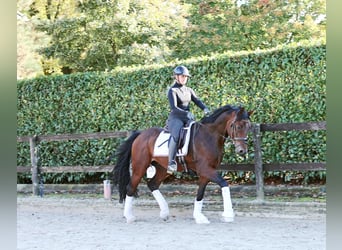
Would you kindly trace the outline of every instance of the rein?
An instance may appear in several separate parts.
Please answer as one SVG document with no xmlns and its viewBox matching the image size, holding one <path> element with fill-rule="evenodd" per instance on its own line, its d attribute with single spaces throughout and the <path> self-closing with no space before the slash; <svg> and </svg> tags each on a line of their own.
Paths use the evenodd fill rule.
<svg viewBox="0 0 342 250">
<path fill-rule="evenodd" d="M 234 119 L 231 123 L 227 122 L 226 125 L 225 130 L 225 134 L 221 134 L 219 132 L 218 135 L 224 139 L 225 142 L 226 140 L 226 139 L 230 138 L 233 142 L 234 143 L 237 141 L 241 141 L 247 144 L 248 139 L 248 135 L 245 137 L 240 137 L 236 136 L 237 132 L 237 124 L 236 126 L 237 115 L 235 115 Z M 199 127 L 203 125 L 201 122 L 196 122 L 192 136 L 193 141 L 193 143 L 195 139 L 195 135 L 198 131 Z M 193 144 L 193 149 L 195 153 L 195 151 L 194 142 Z"/>
<path fill-rule="evenodd" d="M 248 136 L 246 137 L 235 137 L 234 135 L 236 132 L 236 128 L 235 121 L 229 126 L 232 128 L 232 132 L 230 135 L 227 128 L 228 126 L 226 128 L 227 136 L 225 135 L 219 134 L 219 136 L 223 138 L 225 140 L 229 138 L 233 141 L 244 141 L 246 144 L 248 140 Z M 198 128 L 197 128 L 195 132 L 194 130 L 193 138 L 193 140 L 196 132 L 197 132 Z M 204 125 L 201 123 L 195 123 L 201 126 Z"/>
</svg>

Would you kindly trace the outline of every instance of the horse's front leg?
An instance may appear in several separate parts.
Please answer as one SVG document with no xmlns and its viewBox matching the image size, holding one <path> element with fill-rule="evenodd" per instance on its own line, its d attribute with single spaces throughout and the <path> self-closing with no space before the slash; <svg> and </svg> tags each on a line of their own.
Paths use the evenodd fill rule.
<svg viewBox="0 0 342 250">
<path fill-rule="evenodd" d="M 221 188 L 223 200 L 224 210 L 222 214 L 222 218 L 224 222 L 233 222 L 234 220 L 234 212 L 232 206 L 230 191 L 229 185 Z"/>
<path fill-rule="evenodd" d="M 230 189 L 227 182 L 220 174 L 215 171 L 216 173 L 212 175 L 214 177 L 210 178 L 211 181 L 218 184 L 221 188 L 222 193 L 224 210 L 222 214 L 222 220 L 225 222 L 230 222 L 234 221 L 234 212 L 232 206 L 230 191 Z"/>
<path fill-rule="evenodd" d="M 230 191 L 230 189 L 227 182 L 221 175 L 216 172 L 215 177 L 211 180 L 214 182 L 218 184 L 221 188 L 222 193 L 224 210 L 222 214 L 222 218 L 224 222 L 230 222 L 234 221 L 234 212 L 232 206 Z"/>
<path fill-rule="evenodd" d="M 210 222 L 207 218 L 202 212 L 203 200 L 205 190 L 207 185 L 209 181 L 207 179 L 201 178 L 200 177 L 198 190 L 197 192 L 197 196 L 194 202 L 194 207 L 193 216 L 197 224 L 209 224 Z"/>
</svg>

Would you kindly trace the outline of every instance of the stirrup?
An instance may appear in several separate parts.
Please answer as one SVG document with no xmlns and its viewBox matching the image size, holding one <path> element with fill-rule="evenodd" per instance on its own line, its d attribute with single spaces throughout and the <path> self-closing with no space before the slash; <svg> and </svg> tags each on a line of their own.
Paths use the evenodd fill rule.
<svg viewBox="0 0 342 250">
<path fill-rule="evenodd" d="M 169 162 L 167 169 L 167 173 L 170 174 L 172 174 L 177 171 L 177 162 L 176 164 L 175 160 L 171 160 L 173 161 Z"/>
</svg>

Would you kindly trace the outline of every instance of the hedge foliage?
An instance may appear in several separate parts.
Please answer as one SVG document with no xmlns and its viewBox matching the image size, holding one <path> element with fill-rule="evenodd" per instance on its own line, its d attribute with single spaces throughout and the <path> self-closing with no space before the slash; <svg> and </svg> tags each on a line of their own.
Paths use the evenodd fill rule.
<svg viewBox="0 0 342 250">
<path fill-rule="evenodd" d="M 185 61 L 166 64 L 129 68 L 121 68 L 108 72 L 98 72 L 19 80 L 17 86 L 18 99 L 17 108 L 17 136 L 38 135 L 108 131 L 118 131 L 142 129 L 154 126 L 164 126 L 169 110 L 166 94 L 168 88 L 172 83 L 172 69 L 180 63 L 188 67 L 193 77 L 188 81 L 188 86 L 194 88 L 197 94 L 212 110 L 226 104 L 241 105 L 254 112 L 251 122 L 260 123 L 276 123 L 322 121 L 326 120 L 326 45 L 324 41 L 314 41 L 283 46 L 268 50 L 250 52 L 228 53 L 208 57 L 192 58 Z M 326 139 L 326 131 L 306 131 L 292 132 L 267 132 L 262 135 L 263 162 L 310 162 L 325 161 Z M 40 143 L 40 165 L 45 166 L 80 165 L 99 165 L 105 157 L 113 153 L 121 140 L 86 140 L 65 142 Z M 18 165 L 30 165 L 29 148 L 26 143 L 19 143 L 18 148 Z M 240 161 L 233 153 L 232 148 L 227 147 L 224 161 L 232 162 Z M 202 116 L 202 111 L 192 104 L 192 111 L 198 119 Z M 250 152 L 247 162 L 253 162 L 253 149 L 250 141 Z"/>
</svg>

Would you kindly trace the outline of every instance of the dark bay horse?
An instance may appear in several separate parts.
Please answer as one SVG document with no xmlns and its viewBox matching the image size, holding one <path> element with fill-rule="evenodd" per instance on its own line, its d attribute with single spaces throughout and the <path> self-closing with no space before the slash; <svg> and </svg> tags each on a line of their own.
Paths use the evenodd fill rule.
<svg viewBox="0 0 342 250">
<path fill-rule="evenodd" d="M 226 105 L 217 109 L 209 116 L 203 118 L 193 126 L 188 153 L 184 158 L 188 169 L 195 171 L 199 177 L 197 196 L 194 202 L 194 207 L 193 216 L 197 224 L 208 223 L 210 222 L 202 212 L 202 208 L 204 193 L 207 185 L 210 181 L 218 184 L 221 188 L 223 200 L 224 210 L 222 214 L 223 221 L 230 222 L 234 220 L 234 214 L 231 201 L 229 186 L 227 182 L 216 170 L 221 163 L 223 155 L 224 142 L 227 138 L 231 139 L 235 147 L 235 152 L 240 155 L 247 154 L 247 135 L 251 125 L 250 116 L 254 111 L 247 111 L 242 107 L 238 107 Z M 125 200 L 124 209 L 124 216 L 129 223 L 135 220 L 133 213 L 133 200 L 137 190 L 137 187 L 150 165 L 154 166 L 156 170 L 155 176 L 148 180 L 147 184 L 158 204 L 160 208 L 160 217 L 165 220 L 168 218 L 169 214 L 168 204 L 159 190 L 159 186 L 167 176 L 167 170 L 168 157 L 157 157 L 153 156 L 154 145 L 157 138 L 163 129 L 154 127 L 142 131 L 134 132 L 119 148 L 117 154 L 117 163 L 114 169 L 114 184 L 118 184 L 121 204 Z M 178 161 L 178 171 L 183 168 Z"/>
</svg>

